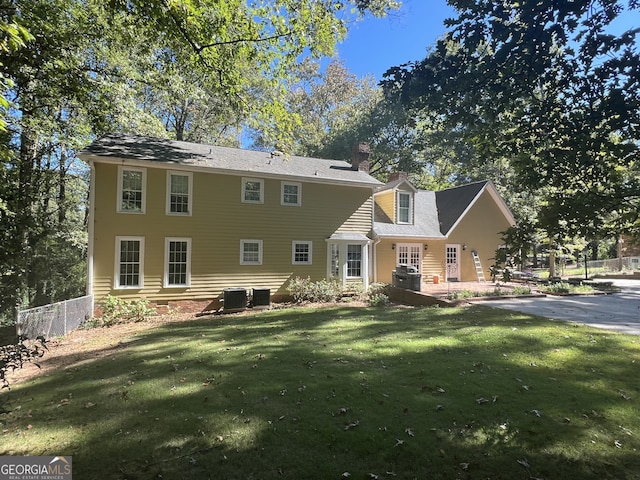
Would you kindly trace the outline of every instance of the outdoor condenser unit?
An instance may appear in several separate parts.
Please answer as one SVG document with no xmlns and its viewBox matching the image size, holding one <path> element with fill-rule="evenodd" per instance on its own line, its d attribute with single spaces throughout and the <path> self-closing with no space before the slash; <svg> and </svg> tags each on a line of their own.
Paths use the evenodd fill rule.
<svg viewBox="0 0 640 480">
<path fill-rule="evenodd" d="M 247 309 L 247 293 L 246 289 L 239 287 L 231 288 L 224 289 L 223 299 L 224 303 L 223 310 L 224 312 L 239 311 Z"/>
<path fill-rule="evenodd" d="M 270 306 L 270 289 L 266 288 L 253 288 L 252 297 L 252 307 L 257 308 L 262 308 Z"/>
</svg>

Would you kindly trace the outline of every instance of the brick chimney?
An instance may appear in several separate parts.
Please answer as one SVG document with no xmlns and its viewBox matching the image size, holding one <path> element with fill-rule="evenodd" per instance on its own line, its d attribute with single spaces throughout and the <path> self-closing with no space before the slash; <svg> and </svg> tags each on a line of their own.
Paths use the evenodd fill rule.
<svg viewBox="0 0 640 480">
<path fill-rule="evenodd" d="M 387 182 L 388 183 L 394 182 L 400 180 L 407 180 L 408 176 L 407 172 L 404 172 L 400 171 L 398 172 L 394 172 L 389 175 Z"/>
<path fill-rule="evenodd" d="M 353 146 L 352 153 L 352 158 L 351 162 L 352 170 L 358 170 L 369 174 L 370 168 L 370 163 L 369 159 L 370 151 L 370 147 L 368 143 L 364 142 L 358 142 Z"/>
</svg>

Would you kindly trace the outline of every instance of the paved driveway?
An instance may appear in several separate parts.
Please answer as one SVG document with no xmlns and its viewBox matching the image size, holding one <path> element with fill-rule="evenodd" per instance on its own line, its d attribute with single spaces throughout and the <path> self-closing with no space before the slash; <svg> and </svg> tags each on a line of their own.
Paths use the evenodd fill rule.
<svg viewBox="0 0 640 480">
<path fill-rule="evenodd" d="M 483 302 L 485 305 L 537 315 L 555 319 L 571 321 L 596 327 L 614 330 L 625 333 L 640 335 L 640 281 L 635 280 L 613 280 L 614 284 L 621 288 L 623 292 L 607 295 L 585 296 L 569 296 L 563 297 L 553 296 L 498 300 Z"/>
</svg>

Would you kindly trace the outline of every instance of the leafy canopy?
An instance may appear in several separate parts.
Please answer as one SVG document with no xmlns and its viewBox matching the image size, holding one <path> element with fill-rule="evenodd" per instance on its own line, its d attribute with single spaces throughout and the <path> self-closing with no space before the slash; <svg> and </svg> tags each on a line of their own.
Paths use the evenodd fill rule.
<svg viewBox="0 0 640 480">
<path fill-rule="evenodd" d="M 449 0 L 459 15 L 447 21 L 449 29 L 424 60 L 389 69 L 383 82 L 387 95 L 398 98 L 418 115 L 432 115 L 445 128 L 457 133 L 489 162 L 504 158 L 513 167 L 518 181 L 523 187 L 544 194 L 538 217 L 540 223 L 553 237 L 577 233 L 591 236 L 604 233 L 640 230 L 640 55 L 636 41 L 640 28 L 615 34 L 612 23 L 619 16 L 640 11 L 638 0 L 626 2 L 611 0 L 560 2 L 549 0 L 532 1 L 470 2 L 462 0 Z"/>
</svg>

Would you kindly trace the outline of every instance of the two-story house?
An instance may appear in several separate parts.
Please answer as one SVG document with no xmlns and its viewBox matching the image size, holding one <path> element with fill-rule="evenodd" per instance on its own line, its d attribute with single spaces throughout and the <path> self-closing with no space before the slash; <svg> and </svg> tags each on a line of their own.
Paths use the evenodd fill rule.
<svg viewBox="0 0 640 480">
<path fill-rule="evenodd" d="M 366 287 L 371 279 L 373 190 L 383 185 L 368 174 L 368 150 L 355 151 L 353 163 L 310 158 L 125 135 L 108 135 L 94 142 L 78 155 L 91 166 L 90 212 L 88 262 L 88 291 L 100 303 L 108 294 L 129 299 L 142 297 L 159 305 L 176 302 L 202 308 L 212 300 L 220 299 L 223 291 L 232 287 L 267 288 L 275 298 L 287 294 L 286 287 L 290 279 L 297 276 L 315 279 L 335 278 L 342 282 L 362 282 Z"/>
<path fill-rule="evenodd" d="M 502 241 L 500 233 L 514 224 L 513 216 L 491 182 L 480 182 L 436 192 L 416 189 L 402 173 L 394 174 L 386 185 L 369 175 L 368 147 L 361 143 L 354 150 L 351 163 L 126 135 L 111 135 L 99 139 L 78 154 L 91 168 L 88 268 L 88 291 L 99 304 L 109 295 L 130 299 L 142 297 L 158 305 L 180 304 L 191 309 L 204 309 L 221 299 L 225 290 L 236 287 L 268 289 L 274 298 L 286 296 L 289 280 L 297 276 L 314 280 L 334 278 L 343 283 L 391 282 L 392 272 L 398 264 L 413 265 L 422 275 L 422 282 L 477 281 L 481 273 L 487 276 L 492 257 Z"/>
</svg>

